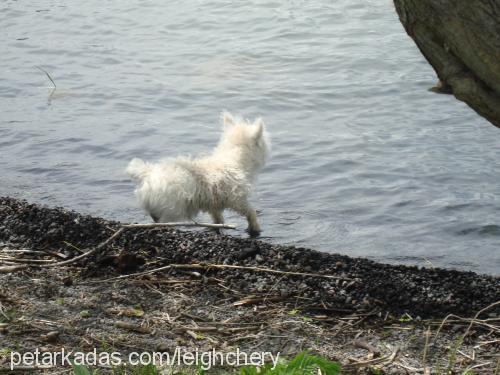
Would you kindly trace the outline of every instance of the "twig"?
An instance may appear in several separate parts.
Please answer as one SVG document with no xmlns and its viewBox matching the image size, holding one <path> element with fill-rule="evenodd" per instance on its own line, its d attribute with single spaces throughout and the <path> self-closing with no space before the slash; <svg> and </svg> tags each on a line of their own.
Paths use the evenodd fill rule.
<svg viewBox="0 0 500 375">
<path fill-rule="evenodd" d="M 475 359 L 472 355 L 472 357 L 462 351 L 458 349 L 456 349 L 456 352 L 463 356 L 464 357 L 465 357 L 471 361 L 474 361 Z"/>
<path fill-rule="evenodd" d="M 218 327 L 208 326 L 203 327 L 199 326 L 195 327 L 191 327 L 181 326 L 182 327 L 175 328 L 175 330 L 182 331 L 189 331 L 187 330 L 202 332 L 209 332 L 218 331 L 219 329 Z"/>
<path fill-rule="evenodd" d="M 353 279 L 341 277 L 330 275 L 311 273 L 293 272 L 286 271 L 276 270 L 266 268 L 232 265 L 210 264 L 203 265 L 201 264 L 192 264 L 188 265 L 172 265 L 176 268 L 186 268 L 209 269 L 213 268 L 218 269 L 237 269 L 256 272 L 272 273 L 291 276 L 299 276 L 314 277 L 323 278 L 344 280 L 353 281 Z"/>
<path fill-rule="evenodd" d="M 4 249 L 0 249 L 0 253 L 14 253 L 33 254 L 46 254 L 46 252 L 44 251 L 38 251 L 22 249 L 12 249 L 2 248 Z"/>
<path fill-rule="evenodd" d="M 50 75 L 46 70 L 39 66 L 34 66 L 43 72 L 45 73 L 48 78 L 52 83 L 54 86 L 55 89 L 57 87 L 54 81 Z"/>
<path fill-rule="evenodd" d="M 498 301 L 488 306 L 477 312 L 473 319 L 470 323 L 466 331 L 463 336 L 463 339 L 467 336 L 471 329 L 474 322 L 476 321 L 480 314 L 498 305 L 500 305 L 500 301 Z"/>
<path fill-rule="evenodd" d="M 464 375 L 469 374 L 471 370 L 477 368 L 487 366 L 491 364 L 493 362 L 487 362 L 485 363 L 481 363 L 467 367 L 464 371 L 463 373 Z"/>
<path fill-rule="evenodd" d="M 443 320 L 438 328 L 434 337 L 434 343 L 435 343 L 440 332 L 444 326 L 447 320 L 452 317 L 456 318 L 460 320 L 470 321 L 470 323 L 464 334 L 462 338 L 462 340 L 467 336 L 474 323 L 479 324 L 483 324 L 487 326 L 491 326 L 477 319 L 480 314 L 498 305 L 500 305 L 500 301 L 498 301 L 478 311 L 475 316 L 471 319 L 463 318 L 459 316 L 452 314 L 447 315 Z"/>
<path fill-rule="evenodd" d="M 5 273 L 10 273 L 15 272 L 28 268 L 28 265 L 15 265 L 13 266 L 6 266 L 0 267 L 0 274 Z"/>
<path fill-rule="evenodd" d="M 181 312 L 180 315 L 191 319 L 197 321 L 206 322 L 208 322 L 211 321 L 207 319 L 200 316 L 199 316 L 185 312 Z"/>
<path fill-rule="evenodd" d="M 422 365 L 423 363 L 424 367 L 426 366 L 427 356 L 428 351 L 429 347 L 429 340 L 431 336 L 431 334 L 430 327 L 428 327 L 424 334 L 425 336 L 425 344 L 423 352 Z"/>
<path fill-rule="evenodd" d="M 412 367 L 402 363 L 398 362 L 394 362 L 393 364 L 401 367 L 408 371 L 411 371 L 408 373 L 421 373 L 423 370 L 424 374 L 425 375 L 430 375 L 430 368 L 428 373 L 425 373 L 425 368 L 418 368 Z"/>
<path fill-rule="evenodd" d="M 358 348 L 364 349 L 371 353 L 375 358 L 379 356 L 380 354 L 380 350 L 369 343 L 365 341 L 361 340 L 354 340 L 353 345 Z"/>
<path fill-rule="evenodd" d="M 116 327 L 140 333 L 149 334 L 153 332 L 149 329 L 150 328 L 139 326 L 139 325 L 123 321 L 117 321 L 114 323 L 115 327 Z"/>
<path fill-rule="evenodd" d="M 236 229 L 236 225 L 223 224 L 199 223 L 194 221 L 192 222 L 182 222 L 160 223 L 126 224 L 121 227 L 126 228 L 150 228 L 173 227 L 182 226 L 185 227 L 204 227 L 211 228 L 232 229 Z"/>
<path fill-rule="evenodd" d="M 312 273 L 292 272 L 283 271 L 264 268 L 256 267 L 250 267 L 234 265 L 210 264 L 171 264 L 169 265 L 150 270 L 137 273 L 119 276 L 103 280 L 90 281 L 89 284 L 116 281 L 134 277 L 147 275 L 170 269 L 200 269 L 204 270 L 215 269 L 237 269 L 255 272 L 259 272 L 272 273 L 293 276 L 315 277 L 333 279 L 347 280 L 351 281 L 354 279 L 340 277 L 331 275 L 317 274 Z"/>
<path fill-rule="evenodd" d="M 130 280 L 131 285 L 132 284 L 147 285 L 163 285 L 161 284 L 170 285 L 179 285 L 193 283 L 199 283 L 203 281 L 203 280 L 181 279 L 153 279 L 151 280 Z"/>
<path fill-rule="evenodd" d="M 201 337 L 197 334 L 194 332 L 190 330 L 186 330 L 186 333 L 190 336 L 195 340 L 199 340 Z"/>
<path fill-rule="evenodd" d="M 390 354 L 386 356 L 378 358 L 365 361 L 357 361 L 356 363 L 352 364 L 348 364 L 343 367 L 347 369 L 350 368 L 354 368 L 365 367 L 369 366 L 383 363 L 386 364 L 392 363 L 396 356 L 399 351 L 399 347 L 396 347 L 394 351 Z"/>
<path fill-rule="evenodd" d="M 45 264 L 54 263 L 54 260 L 40 259 L 27 259 L 8 257 L 0 257 L 0 262 L 22 263 L 29 264 Z"/>
<path fill-rule="evenodd" d="M 258 304 L 262 302 L 278 302 L 283 301 L 293 296 L 290 296 L 292 295 L 288 296 L 270 296 L 250 298 L 246 298 L 242 300 L 237 301 L 233 303 L 233 306 L 244 306 L 249 305 Z"/>
<path fill-rule="evenodd" d="M 104 247 L 108 244 L 113 240 L 122 234 L 125 228 L 121 227 L 123 228 L 118 229 L 114 234 L 94 248 L 78 256 L 65 261 L 55 263 L 39 264 L 30 264 L 29 267 L 49 268 L 53 267 L 64 266 L 76 262 L 93 254 Z M 28 267 L 28 265 L 12 266 L 0 267 L 0 273 L 9 273 L 24 269 Z"/>
<path fill-rule="evenodd" d="M 81 249 L 74 245 L 69 242 L 66 241 L 62 241 L 63 243 L 77 251 L 81 254 L 82 253 L 83 253 L 82 249 Z"/>
<path fill-rule="evenodd" d="M 173 268 L 172 265 L 167 265 L 169 266 L 165 266 L 151 270 L 131 274 L 123 275 L 106 279 L 102 280 L 96 280 L 80 283 L 83 284 L 96 284 L 109 282 L 113 281 L 117 281 L 121 280 L 138 276 L 141 276 L 150 274 Z M 150 281 L 153 282 L 154 284 L 154 281 Z"/>
<path fill-rule="evenodd" d="M 492 340 L 483 342 L 479 342 L 477 346 L 476 344 L 474 347 L 474 349 L 478 349 L 482 347 L 482 346 L 486 346 L 488 345 L 500 343 L 500 339 L 495 339 L 497 340 Z"/>
<path fill-rule="evenodd" d="M 4 308 L 1 302 L 0 303 L 0 314 L 4 317 L 6 321 L 9 321 L 10 320 L 9 316 L 7 316 L 6 312 L 5 314 Z"/>
<path fill-rule="evenodd" d="M 73 258 L 69 259 L 69 260 L 56 263 L 48 264 L 47 264 L 42 267 L 53 267 L 62 266 L 73 263 L 79 260 L 89 256 L 95 253 L 99 250 L 104 247 L 113 240 L 122 234 L 125 229 L 125 228 L 121 227 L 123 228 L 118 229 L 113 235 L 93 249 L 85 253 Z"/>
</svg>

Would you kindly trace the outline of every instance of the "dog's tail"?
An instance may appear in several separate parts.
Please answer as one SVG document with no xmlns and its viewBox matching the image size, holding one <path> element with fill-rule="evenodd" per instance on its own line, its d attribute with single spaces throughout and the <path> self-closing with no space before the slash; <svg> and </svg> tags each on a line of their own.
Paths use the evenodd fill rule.
<svg viewBox="0 0 500 375">
<path fill-rule="evenodd" d="M 151 168 L 150 164 L 149 164 L 138 158 L 133 158 L 128 165 L 126 169 L 126 173 L 134 180 L 138 181 L 142 181 L 149 173 Z"/>
</svg>

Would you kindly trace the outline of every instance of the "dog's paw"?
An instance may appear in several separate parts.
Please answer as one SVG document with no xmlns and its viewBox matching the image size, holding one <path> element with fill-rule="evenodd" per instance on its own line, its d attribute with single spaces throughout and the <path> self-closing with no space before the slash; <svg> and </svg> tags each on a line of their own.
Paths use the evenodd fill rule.
<svg viewBox="0 0 500 375">
<path fill-rule="evenodd" d="M 251 238 L 252 237 L 256 237 L 260 236 L 261 232 L 261 230 L 259 229 L 248 228 L 247 231 Z"/>
<path fill-rule="evenodd" d="M 222 234 L 222 230 L 219 228 L 210 228 L 211 232 L 217 234 Z"/>
</svg>

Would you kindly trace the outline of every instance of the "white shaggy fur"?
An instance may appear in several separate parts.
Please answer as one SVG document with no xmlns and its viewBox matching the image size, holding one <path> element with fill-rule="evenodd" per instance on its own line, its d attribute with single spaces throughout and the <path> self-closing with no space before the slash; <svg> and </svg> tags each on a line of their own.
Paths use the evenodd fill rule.
<svg viewBox="0 0 500 375">
<path fill-rule="evenodd" d="M 138 184 L 135 193 L 141 205 L 151 216 L 155 222 L 167 222 L 193 218 L 201 211 L 209 212 L 215 223 L 223 223 L 223 209 L 231 209 L 246 217 L 248 222 L 248 231 L 252 234 L 258 234 L 260 230 L 255 211 L 248 200 L 252 185 L 259 170 L 264 166 L 270 151 L 270 142 L 261 118 L 249 123 L 224 112 L 222 116 L 224 129 L 218 145 L 210 155 L 194 159 L 183 157 L 163 160 L 155 164 L 149 163 L 135 157 L 129 164 L 126 171 Z"/>
</svg>

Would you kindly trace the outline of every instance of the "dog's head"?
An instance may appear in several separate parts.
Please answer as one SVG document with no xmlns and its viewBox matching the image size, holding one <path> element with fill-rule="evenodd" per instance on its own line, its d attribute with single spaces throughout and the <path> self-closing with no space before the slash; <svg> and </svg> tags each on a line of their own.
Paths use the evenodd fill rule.
<svg viewBox="0 0 500 375">
<path fill-rule="evenodd" d="M 263 167 L 270 153 L 270 148 L 271 144 L 263 122 L 261 118 L 256 119 L 253 123 L 234 117 L 229 112 L 223 112 L 222 116 L 224 131 L 220 144 L 222 146 L 236 147 L 240 148 L 244 157 L 248 159 L 247 161 L 252 163 L 254 167 L 258 169 Z"/>
</svg>

